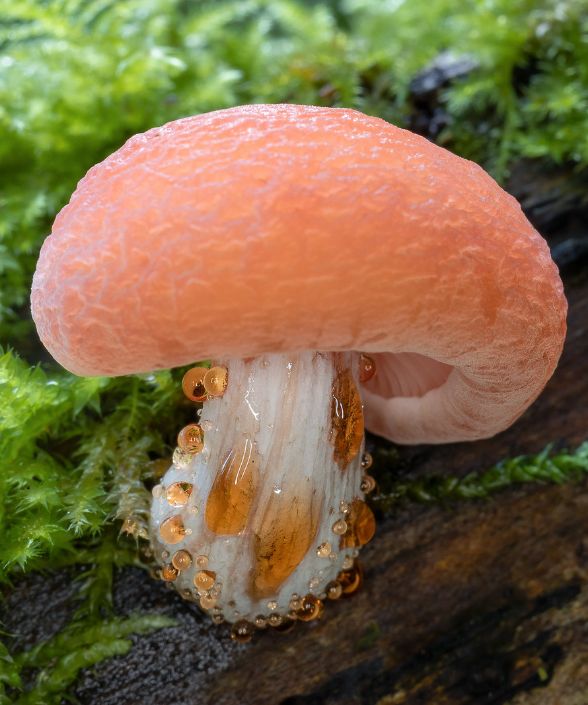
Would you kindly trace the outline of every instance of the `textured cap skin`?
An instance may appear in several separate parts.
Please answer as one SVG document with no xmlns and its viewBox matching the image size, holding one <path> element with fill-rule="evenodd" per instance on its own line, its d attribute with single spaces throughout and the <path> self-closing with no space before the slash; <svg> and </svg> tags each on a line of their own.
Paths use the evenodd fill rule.
<svg viewBox="0 0 588 705">
<path fill-rule="evenodd" d="M 523 216 L 520 206 L 480 168 L 411 133 L 352 110 L 290 105 L 255 105 L 209 113 L 176 121 L 133 137 L 122 148 L 90 170 L 60 214 L 42 248 L 33 283 L 32 312 L 42 341 L 62 366 L 80 375 L 119 375 L 181 365 L 209 357 L 247 357 L 269 352 L 355 349 L 378 354 L 379 373 L 365 390 L 367 427 L 398 442 L 440 442 L 487 437 L 509 426 L 537 396 L 555 369 L 565 334 L 566 300 L 546 244 Z"/>
</svg>

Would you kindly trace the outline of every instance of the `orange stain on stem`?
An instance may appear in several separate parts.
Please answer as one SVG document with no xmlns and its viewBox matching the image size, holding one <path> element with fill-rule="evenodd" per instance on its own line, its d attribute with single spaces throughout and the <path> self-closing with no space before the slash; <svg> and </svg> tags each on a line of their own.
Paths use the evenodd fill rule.
<svg viewBox="0 0 588 705">
<path fill-rule="evenodd" d="M 259 481 L 258 458 L 255 448 L 251 440 L 247 438 L 236 448 L 230 451 L 224 461 L 221 469 L 214 482 L 206 504 L 205 517 L 208 528 L 215 533 L 221 535 L 236 535 L 245 530 L 258 485 Z"/>
<path fill-rule="evenodd" d="M 273 595 L 297 567 L 313 545 L 318 528 L 322 504 L 322 500 L 315 495 L 311 487 L 305 484 L 303 491 L 293 496 L 287 492 L 272 496 L 254 530 L 254 567 L 252 571 L 250 590 L 253 597 L 259 599 Z"/>
<path fill-rule="evenodd" d="M 360 450 L 364 435 L 364 422 L 361 398 L 350 371 L 348 369 L 340 372 L 334 380 L 332 391 L 331 408 L 331 441 L 334 447 L 334 459 L 342 470 L 346 469 L 348 465 Z"/>
</svg>

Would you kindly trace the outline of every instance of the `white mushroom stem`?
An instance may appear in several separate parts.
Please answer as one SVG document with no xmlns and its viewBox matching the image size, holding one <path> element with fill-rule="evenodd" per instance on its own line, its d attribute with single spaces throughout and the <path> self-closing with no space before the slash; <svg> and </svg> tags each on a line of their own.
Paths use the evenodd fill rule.
<svg viewBox="0 0 588 705">
<path fill-rule="evenodd" d="M 246 360 L 232 359 L 217 362 L 228 369 L 228 383 L 223 395 L 204 402 L 199 423 L 203 433 L 203 446 L 193 453 L 176 450 L 174 463 L 154 491 L 151 524 L 152 541 L 164 576 L 186 597 L 193 597 L 219 621 L 267 620 L 273 615 L 292 615 L 300 606 L 299 599 L 309 594 L 323 599 L 341 571 L 348 568 L 359 546 L 372 536 L 373 515 L 362 500 L 363 413 L 358 390 L 359 354 L 306 352 L 292 355 L 270 355 Z"/>
</svg>

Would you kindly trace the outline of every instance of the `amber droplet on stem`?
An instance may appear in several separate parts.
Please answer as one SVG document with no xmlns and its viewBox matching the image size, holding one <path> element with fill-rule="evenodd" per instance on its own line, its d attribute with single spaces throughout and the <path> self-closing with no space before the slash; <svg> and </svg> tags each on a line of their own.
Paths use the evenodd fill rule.
<svg viewBox="0 0 588 705">
<path fill-rule="evenodd" d="M 376 365 L 374 359 L 363 353 L 360 355 L 359 370 L 359 379 L 362 384 L 372 379 L 376 372 Z"/>
<path fill-rule="evenodd" d="M 206 570 L 202 570 L 197 573 L 194 578 L 194 584 L 197 589 L 206 591 L 213 587 L 215 582 L 216 576 L 215 572 Z"/>
<path fill-rule="evenodd" d="M 371 509 L 366 503 L 356 498 L 351 505 L 350 513 L 347 518 L 348 530 L 341 536 L 340 543 L 340 548 L 358 548 L 368 543 L 374 536 L 376 529 L 376 525 L 375 518 Z"/>
<path fill-rule="evenodd" d="M 362 455 L 361 464 L 361 466 L 363 470 L 367 470 L 371 467 L 373 463 L 373 459 L 370 453 L 366 452 Z"/>
<path fill-rule="evenodd" d="M 165 565 L 161 570 L 161 576 L 164 581 L 172 582 L 175 581 L 178 575 L 178 570 L 172 565 Z"/>
<path fill-rule="evenodd" d="M 186 532 L 183 522 L 182 517 L 178 515 L 174 515 L 163 520 L 159 529 L 160 536 L 164 543 L 173 544 L 178 543 L 184 539 Z"/>
<path fill-rule="evenodd" d="M 192 559 L 191 555 L 188 551 L 184 550 L 178 550 L 172 557 L 172 563 L 175 568 L 179 571 L 189 569 L 192 563 Z"/>
<path fill-rule="evenodd" d="M 335 600 L 341 597 L 343 590 L 341 584 L 337 581 L 333 581 L 328 583 L 326 587 L 326 592 L 328 599 Z"/>
<path fill-rule="evenodd" d="M 175 507 L 178 507 L 186 505 L 191 495 L 193 487 L 192 484 L 183 482 L 177 482 L 177 483 L 170 484 L 166 490 L 166 498 L 169 504 Z"/>
<path fill-rule="evenodd" d="M 365 494 L 369 494 L 374 490 L 376 486 L 376 482 L 374 478 L 369 475 L 365 475 L 362 479 L 360 486 L 360 490 Z"/>
<path fill-rule="evenodd" d="M 231 631 L 231 638 L 238 643 L 246 643 L 252 640 L 255 630 L 254 625 L 246 620 L 239 620 L 233 624 Z"/>
<path fill-rule="evenodd" d="M 180 431 L 177 438 L 178 446 L 184 451 L 193 454 L 201 452 L 204 446 L 204 434 L 202 428 L 197 424 L 189 424 Z"/>
<path fill-rule="evenodd" d="M 338 535 L 343 535 L 348 531 L 348 526 L 345 520 L 339 519 L 333 524 L 332 529 L 333 532 Z"/>
<path fill-rule="evenodd" d="M 321 615 L 323 608 L 323 604 L 320 599 L 309 593 L 302 599 L 300 608 L 296 613 L 298 618 L 302 621 L 310 621 L 316 619 Z"/>
<path fill-rule="evenodd" d="M 182 380 L 182 389 L 186 397 L 192 401 L 197 402 L 204 402 L 207 398 L 207 394 L 204 385 L 204 378 L 209 369 L 205 367 L 194 367 L 186 372 Z"/>
<path fill-rule="evenodd" d="M 340 583 L 342 590 L 342 594 L 346 596 L 353 594 L 358 590 L 362 583 L 363 576 L 362 575 L 362 571 L 358 563 L 354 562 L 353 566 L 349 569 L 340 572 L 336 580 Z"/>
<path fill-rule="evenodd" d="M 327 541 L 328 542 L 323 542 L 317 549 L 317 555 L 320 557 L 327 558 L 330 554 L 332 550 L 331 544 Z"/>
<path fill-rule="evenodd" d="M 226 367 L 222 366 L 214 366 L 208 370 L 203 379 L 203 383 L 206 393 L 211 397 L 219 397 L 223 395 L 226 389 L 228 380 L 228 371 Z"/>
</svg>

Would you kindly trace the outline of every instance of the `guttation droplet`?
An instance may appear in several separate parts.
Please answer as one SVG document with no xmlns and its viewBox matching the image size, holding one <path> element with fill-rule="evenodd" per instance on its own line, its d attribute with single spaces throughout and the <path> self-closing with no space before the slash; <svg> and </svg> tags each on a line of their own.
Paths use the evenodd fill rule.
<svg viewBox="0 0 588 705">
<path fill-rule="evenodd" d="M 231 631 L 231 638 L 238 643 L 246 643 L 252 640 L 255 629 L 253 625 L 246 620 L 239 620 L 233 624 Z"/>
<path fill-rule="evenodd" d="M 209 369 L 205 367 L 194 367 L 187 371 L 184 376 L 182 382 L 182 389 L 187 398 L 195 402 L 202 402 L 206 400 L 207 394 L 204 385 L 204 378 Z"/>
<path fill-rule="evenodd" d="M 307 594 L 302 600 L 300 609 L 296 613 L 297 617 L 302 621 L 310 621 L 316 619 L 321 615 L 323 608 L 323 604 L 320 599 L 311 594 Z"/>
<path fill-rule="evenodd" d="M 204 434 L 202 428 L 197 424 L 189 424 L 180 431 L 177 438 L 178 446 L 186 452 L 193 454 L 201 452 L 204 446 Z"/>
<path fill-rule="evenodd" d="M 198 589 L 206 591 L 213 587 L 216 577 L 216 573 L 212 571 L 204 570 L 200 570 L 194 577 L 194 584 Z"/>
<path fill-rule="evenodd" d="M 330 554 L 332 550 L 332 546 L 331 546 L 330 542 L 326 541 L 321 544 L 317 549 L 317 555 L 320 557 L 327 558 Z"/>
<path fill-rule="evenodd" d="M 183 522 L 182 517 L 178 515 L 174 515 L 163 520 L 160 526 L 159 531 L 161 539 L 166 543 L 171 544 L 179 543 L 186 536 L 186 531 Z"/>
<path fill-rule="evenodd" d="M 178 575 L 178 570 L 172 565 L 165 565 L 161 570 L 161 576 L 164 581 L 172 582 L 175 581 Z"/>
<path fill-rule="evenodd" d="M 328 599 L 335 600 L 340 598 L 343 592 L 341 584 L 337 581 L 333 581 L 328 583 L 326 587 L 326 591 Z"/>
<path fill-rule="evenodd" d="M 192 484 L 185 482 L 177 482 L 168 486 L 166 493 L 166 498 L 169 504 L 175 507 L 178 507 L 186 505 L 192 493 L 193 488 Z"/>
<path fill-rule="evenodd" d="M 362 455 L 361 464 L 361 466 L 363 470 L 367 470 L 371 467 L 373 463 L 373 459 L 370 453 L 367 452 Z"/>
<path fill-rule="evenodd" d="M 363 353 L 360 355 L 359 372 L 359 378 L 360 382 L 365 383 L 371 379 L 375 375 L 376 371 L 376 364 L 374 360 L 369 356 Z"/>
<path fill-rule="evenodd" d="M 375 489 L 376 485 L 376 481 L 372 476 L 368 475 L 364 475 L 361 482 L 360 486 L 360 490 L 365 494 L 369 494 Z"/>
<path fill-rule="evenodd" d="M 184 550 L 178 550 L 172 557 L 172 563 L 175 568 L 179 571 L 189 569 L 192 563 L 192 559 L 191 555 L 188 551 Z"/>
<path fill-rule="evenodd" d="M 342 519 L 339 519 L 333 524 L 332 529 L 334 533 L 338 535 L 342 535 L 346 533 L 348 527 L 346 521 Z"/>
<path fill-rule="evenodd" d="M 207 394 L 211 397 L 219 397 L 223 395 L 226 389 L 228 380 L 228 371 L 226 367 L 222 366 L 214 366 L 208 370 L 203 380 L 204 387 Z"/>
<path fill-rule="evenodd" d="M 208 565 L 208 557 L 204 555 L 198 555 L 196 559 L 196 565 L 200 568 L 206 568 Z"/>
</svg>

